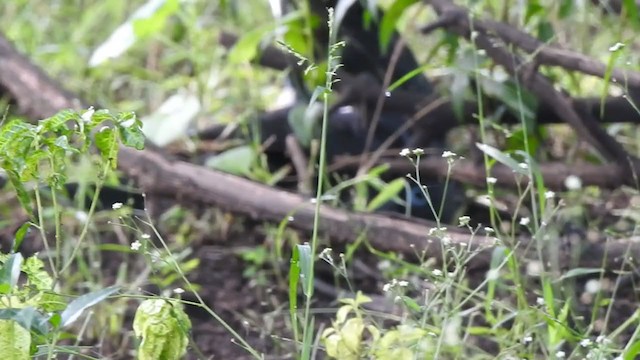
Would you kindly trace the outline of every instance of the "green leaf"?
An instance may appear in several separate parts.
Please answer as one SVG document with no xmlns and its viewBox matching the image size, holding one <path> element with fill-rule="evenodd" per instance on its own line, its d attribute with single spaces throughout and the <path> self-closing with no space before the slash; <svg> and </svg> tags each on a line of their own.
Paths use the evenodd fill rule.
<svg viewBox="0 0 640 360">
<path fill-rule="evenodd" d="M 296 246 L 299 256 L 300 279 L 302 284 L 303 292 L 307 297 L 311 297 L 313 290 L 313 278 L 312 267 L 311 248 L 309 244 L 298 244 Z"/>
<path fill-rule="evenodd" d="M 325 94 L 327 90 L 325 87 L 321 86 L 317 86 L 311 96 L 309 103 L 309 107 L 317 101 L 320 96 Z"/>
<path fill-rule="evenodd" d="M 257 155 L 253 147 L 246 145 L 248 146 L 240 146 L 226 151 L 218 155 L 208 158 L 205 164 L 208 167 L 232 174 L 246 176 L 250 174 L 252 165 L 256 162 Z"/>
<path fill-rule="evenodd" d="M 143 130 L 143 124 L 141 120 L 136 117 L 135 113 L 131 112 L 126 112 L 118 115 L 117 122 L 120 139 L 125 146 L 134 148 L 138 150 L 144 149 L 145 141 L 145 136 Z"/>
<path fill-rule="evenodd" d="M 248 32 L 239 39 L 230 51 L 228 55 L 228 61 L 232 64 L 238 64 L 252 61 L 258 55 L 260 42 L 275 27 L 272 25 L 259 27 Z"/>
<path fill-rule="evenodd" d="M 604 114 L 605 101 L 608 97 L 609 88 L 611 84 L 611 75 L 616 63 L 621 56 L 627 51 L 625 51 L 626 45 L 618 46 L 614 45 L 610 50 L 611 54 L 608 61 L 603 80 L 604 81 L 604 85 L 601 97 L 600 108 L 600 114 L 601 118 Z"/>
<path fill-rule="evenodd" d="M 631 22 L 634 28 L 636 29 L 640 28 L 640 19 L 638 9 L 638 5 L 635 0 L 624 0 L 623 5 L 624 11 L 628 18 L 631 19 Z"/>
<path fill-rule="evenodd" d="M 313 103 L 308 106 L 301 104 L 296 105 L 288 114 L 288 122 L 296 137 L 302 146 L 308 148 L 311 144 L 311 142 L 314 137 L 318 123 L 317 119 L 321 115 L 322 107 L 315 103 Z"/>
<path fill-rule="evenodd" d="M 397 22 L 407 8 L 417 2 L 417 0 L 396 0 L 386 12 L 381 21 L 379 29 L 379 42 L 383 54 L 387 54 L 389 44 L 396 27 Z"/>
<path fill-rule="evenodd" d="M 26 259 L 23 264 L 21 269 L 27 276 L 28 281 L 30 285 L 34 287 L 40 291 L 48 291 L 52 290 L 53 286 L 53 280 L 49 274 L 44 268 L 44 262 L 35 255 L 33 255 Z"/>
<path fill-rule="evenodd" d="M 486 144 L 476 143 L 476 146 L 482 151 L 490 157 L 508 167 L 515 172 L 524 175 L 528 175 L 528 172 L 520 166 L 518 162 L 513 159 L 507 154 L 503 152 L 498 149 Z"/>
<path fill-rule="evenodd" d="M 342 0 L 337 2 L 334 13 L 334 20 L 333 25 L 335 28 L 334 33 L 338 33 L 337 28 L 338 30 L 344 18 L 350 7 L 354 4 L 356 0 Z M 357 20 L 362 21 L 361 18 Z"/>
<path fill-rule="evenodd" d="M 30 359 L 31 337 L 30 331 L 26 329 L 15 321 L 9 320 L 0 320 L 0 356 L 2 359 L 15 360 L 21 360 Z"/>
<path fill-rule="evenodd" d="M 133 29 L 135 34 L 138 39 L 143 39 L 160 32 L 164 27 L 168 18 L 179 10 L 179 0 L 164 0 L 164 4 L 149 16 L 145 18 L 136 19 L 132 21 Z"/>
<path fill-rule="evenodd" d="M 31 199 L 27 190 L 24 184 L 21 180 L 19 175 L 12 169 L 5 169 L 8 177 L 11 183 L 15 190 L 19 201 L 24 210 L 30 215 L 28 216 L 34 216 Z"/>
<path fill-rule="evenodd" d="M 367 211 L 374 211 L 398 196 L 405 187 L 407 181 L 403 178 L 399 178 L 392 181 L 386 186 L 371 200 L 367 206 Z"/>
<path fill-rule="evenodd" d="M 70 302 L 66 308 L 61 314 L 61 323 L 63 327 L 67 326 L 76 320 L 82 313 L 86 309 L 102 301 L 111 295 L 119 291 L 120 287 L 116 286 L 113 286 L 83 295 Z"/>
<path fill-rule="evenodd" d="M 297 305 L 298 285 L 300 277 L 300 255 L 298 247 L 293 247 L 292 252 L 292 256 L 289 268 L 289 286 L 288 290 L 289 302 L 289 309 L 291 318 L 294 325 L 294 332 L 296 340 L 298 339 L 297 332 L 298 328 L 297 315 Z"/>
<path fill-rule="evenodd" d="M 640 341 L 636 341 L 629 347 L 628 348 L 624 354 L 623 357 L 624 360 L 632 360 L 637 359 L 637 357 L 640 353 Z"/>
<path fill-rule="evenodd" d="M 185 89 L 180 89 L 177 93 L 167 98 L 159 108 L 143 119 L 143 128 L 145 136 L 154 143 L 159 146 L 165 146 L 178 139 L 186 136 L 188 130 L 191 125 L 200 111 L 201 107 L 200 101 L 196 95 Z"/>
<path fill-rule="evenodd" d="M 21 245 L 25 237 L 29 232 L 30 229 L 32 225 L 30 222 L 24 222 L 18 229 L 15 234 L 12 246 L 12 252 L 17 252 Z"/>
<path fill-rule="evenodd" d="M 9 257 L 3 264 L 2 268 L 0 270 L 0 285 L 2 285 L 1 293 L 9 293 L 16 285 L 18 281 L 21 271 L 21 267 L 23 260 L 22 254 L 18 253 L 12 253 Z"/>
<path fill-rule="evenodd" d="M 33 331 L 40 334 L 47 334 L 49 331 L 49 326 L 48 324 L 49 316 L 41 313 L 33 307 L 29 306 L 30 307 L 0 309 L 0 319 L 9 321 L 14 321 L 26 330 L 29 331 Z M 13 299 L 17 302 L 19 300 Z"/>
<path fill-rule="evenodd" d="M 604 272 L 604 269 L 596 268 L 573 268 L 575 269 L 571 269 L 562 275 L 562 276 L 555 280 L 555 282 L 560 282 L 571 278 L 583 276 L 587 275 L 600 274 Z"/>
<path fill-rule="evenodd" d="M 105 127 L 95 134 L 95 144 L 100 153 L 102 159 L 105 163 L 109 163 L 114 170 L 117 166 L 118 145 L 116 132 L 110 127 Z"/>
<path fill-rule="evenodd" d="M 187 335 L 191 327 L 191 323 L 188 317 L 185 313 L 180 303 L 176 301 L 169 301 L 162 299 L 149 299 L 142 302 L 138 308 L 134 318 L 133 327 L 135 335 L 141 339 L 138 350 L 137 359 L 142 360 L 177 360 L 182 358 L 186 352 L 189 339 Z"/>
</svg>

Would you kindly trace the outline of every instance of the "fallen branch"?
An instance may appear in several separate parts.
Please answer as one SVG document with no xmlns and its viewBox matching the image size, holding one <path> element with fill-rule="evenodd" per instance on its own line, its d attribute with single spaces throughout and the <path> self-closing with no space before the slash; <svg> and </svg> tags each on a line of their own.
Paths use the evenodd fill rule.
<svg viewBox="0 0 640 360">
<path fill-rule="evenodd" d="M 504 67 L 507 72 L 518 78 L 520 82 L 544 103 L 548 105 L 559 117 L 564 119 L 576 132 L 583 139 L 600 152 L 605 158 L 621 167 L 624 171 L 624 177 L 629 185 L 634 183 L 634 176 L 640 168 L 640 163 L 637 158 L 633 157 L 610 135 L 602 128 L 595 118 L 590 115 L 586 109 L 578 109 L 573 106 L 572 99 L 556 90 L 551 82 L 534 68 L 528 66 L 514 54 L 508 51 L 493 34 L 481 30 L 489 27 L 483 20 L 475 19 L 471 24 L 469 13 L 465 8 L 458 6 L 447 0 L 431 0 L 426 2 L 431 5 L 440 16 L 454 17 L 455 21 L 449 22 L 447 29 L 473 42 L 478 48 L 483 49 L 494 62 Z"/>
</svg>

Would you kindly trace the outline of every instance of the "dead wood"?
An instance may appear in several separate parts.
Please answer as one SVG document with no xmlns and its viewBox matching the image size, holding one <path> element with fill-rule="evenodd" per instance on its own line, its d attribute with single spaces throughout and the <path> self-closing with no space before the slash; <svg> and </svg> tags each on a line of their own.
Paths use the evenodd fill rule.
<svg viewBox="0 0 640 360">
<path fill-rule="evenodd" d="M 514 76 L 541 101 L 551 107 L 558 117 L 562 118 L 575 130 L 578 135 L 601 153 L 605 158 L 621 167 L 624 171 L 624 177 L 628 184 L 634 184 L 634 175 L 640 168 L 640 161 L 631 155 L 610 135 L 601 127 L 597 120 L 584 109 L 575 108 L 570 97 L 556 90 L 553 84 L 549 79 L 538 72 L 535 63 L 526 63 L 515 54 L 509 51 L 502 40 L 492 33 L 482 30 L 491 28 L 484 20 L 474 19 L 472 24 L 470 20 L 470 14 L 465 8 L 458 6 L 447 0 L 433 0 L 425 2 L 431 5 L 440 16 L 445 16 L 456 20 L 448 22 L 447 30 L 451 31 L 473 42 L 479 49 L 483 49 L 494 62 L 504 67 L 507 72 Z M 519 32 L 515 27 L 512 31 Z"/>
<path fill-rule="evenodd" d="M 568 176 L 575 176 L 580 178 L 583 186 L 594 186 L 611 189 L 617 188 L 625 183 L 619 167 L 611 164 L 601 165 L 584 164 L 571 166 L 561 163 L 547 163 L 538 165 L 544 180 L 545 187 L 557 191 L 566 189 L 565 182 Z M 419 168 L 422 176 L 444 179 L 449 174 L 450 179 L 475 187 L 484 188 L 488 185 L 484 165 L 470 160 L 458 159 L 450 170 L 447 160 L 439 157 L 427 157 L 420 160 Z M 496 178 L 496 186 L 501 188 L 522 189 L 526 187 L 530 180 L 527 176 L 521 176 L 505 165 L 495 164 L 492 168 L 489 176 Z M 404 173 L 411 174 L 415 173 L 415 167 L 406 159 L 396 156 L 392 158 L 386 157 L 379 160 L 378 164 L 387 164 L 393 173 Z M 339 158 L 331 165 L 331 170 L 346 169 L 356 170 L 360 161 L 360 156 L 344 156 Z"/>
</svg>

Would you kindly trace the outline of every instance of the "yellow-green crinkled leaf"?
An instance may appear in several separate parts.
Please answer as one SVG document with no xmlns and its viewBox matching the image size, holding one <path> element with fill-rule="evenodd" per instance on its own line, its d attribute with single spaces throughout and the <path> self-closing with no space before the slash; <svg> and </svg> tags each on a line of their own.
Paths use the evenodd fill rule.
<svg viewBox="0 0 640 360">
<path fill-rule="evenodd" d="M 0 358 L 6 360 L 23 360 L 30 359 L 30 355 L 31 335 L 29 331 L 25 329 L 16 322 L 12 320 L 0 320 Z"/>
<path fill-rule="evenodd" d="M 169 301 L 162 299 L 149 299 L 141 303 L 136 312 L 133 327 L 135 335 L 141 339 L 138 351 L 138 360 L 169 360 L 180 359 L 186 352 L 188 341 L 187 333 L 191 326 L 190 320 L 178 302 Z"/>
</svg>

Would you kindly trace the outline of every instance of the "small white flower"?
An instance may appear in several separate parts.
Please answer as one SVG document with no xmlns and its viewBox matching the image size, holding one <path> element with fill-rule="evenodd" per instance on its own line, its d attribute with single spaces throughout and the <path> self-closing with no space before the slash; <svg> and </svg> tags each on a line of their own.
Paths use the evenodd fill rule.
<svg viewBox="0 0 640 360">
<path fill-rule="evenodd" d="M 92 119 L 92 117 L 95 112 L 94 108 L 92 107 L 91 106 L 88 110 L 81 115 L 82 120 L 86 123 L 90 122 Z"/>
<path fill-rule="evenodd" d="M 390 283 L 385 283 L 383 286 L 383 292 L 389 292 L 390 288 L 391 290 L 392 284 Z"/>
<path fill-rule="evenodd" d="M 611 52 L 615 52 L 625 47 L 625 44 L 620 42 L 618 42 L 611 46 L 610 46 L 608 50 Z"/>
<path fill-rule="evenodd" d="M 397 285 L 401 287 L 406 287 L 408 286 L 408 282 L 404 280 L 400 280 L 402 281 L 398 281 Z"/>
<path fill-rule="evenodd" d="M 174 289 L 173 288 L 173 292 L 176 294 L 182 294 L 186 291 L 185 290 L 179 287 Z"/>
<path fill-rule="evenodd" d="M 136 119 L 134 118 L 127 120 L 120 123 L 120 126 L 124 128 L 128 128 L 134 125 L 136 121 Z"/>
<path fill-rule="evenodd" d="M 523 342 L 526 344 L 527 344 L 533 341 L 533 337 L 529 335 L 523 338 Z"/>
<path fill-rule="evenodd" d="M 424 154 L 424 150 L 421 148 L 417 148 L 412 151 L 412 152 L 414 155 L 419 156 Z"/>
<path fill-rule="evenodd" d="M 470 217 L 468 216 L 462 216 L 458 218 L 459 222 L 459 226 L 466 226 L 468 225 L 470 221 Z"/>
<path fill-rule="evenodd" d="M 607 338 L 603 335 L 599 335 L 596 339 L 596 343 L 601 344 L 607 344 L 609 342 Z"/>
<path fill-rule="evenodd" d="M 435 236 L 442 233 L 446 231 L 447 229 L 446 227 L 442 227 L 438 228 L 437 227 L 433 228 L 430 228 L 428 232 L 428 235 L 431 236 Z"/>
<path fill-rule="evenodd" d="M 88 214 L 82 211 L 76 211 L 75 214 L 75 218 L 79 221 L 85 224 L 88 219 Z"/>
<path fill-rule="evenodd" d="M 582 188 L 582 182 L 581 178 L 575 175 L 571 175 L 566 177 L 564 183 L 567 189 L 572 190 L 578 190 Z"/>
<path fill-rule="evenodd" d="M 527 275 L 534 277 L 535 276 L 540 276 L 542 273 L 544 269 L 543 268 L 543 264 L 539 261 L 530 261 L 526 266 L 526 271 Z"/>
<path fill-rule="evenodd" d="M 585 284 L 585 291 L 588 293 L 595 294 L 600 291 L 601 287 L 601 282 L 597 279 L 589 279 Z"/>
<path fill-rule="evenodd" d="M 141 235 L 141 238 L 144 239 L 149 239 L 152 237 L 148 234 L 145 233 Z"/>
<path fill-rule="evenodd" d="M 121 209 L 123 207 L 123 203 L 119 202 L 117 202 L 112 204 L 112 209 L 115 210 Z"/>
<path fill-rule="evenodd" d="M 489 227 L 484 227 L 484 231 L 489 234 L 489 233 L 493 233 L 495 232 L 493 228 Z"/>
<path fill-rule="evenodd" d="M 544 298 L 540 297 L 537 297 L 536 301 L 537 305 L 541 306 L 545 305 L 545 302 Z"/>
<path fill-rule="evenodd" d="M 555 355 L 557 359 L 558 358 L 565 358 L 566 354 L 565 352 L 560 350 L 561 351 L 557 351 Z"/>
<path fill-rule="evenodd" d="M 528 217 L 524 217 L 522 218 L 521 218 L 519 223 L 521 224 L 519 225 L 525 226 L 529 225 L 530 221 L 530 218 Z"/>
<path fill-rule="evenodd" d="M 553 199 L 555 196 L 555 192 L 551 191 L 547 191 L 546 193 L 545 191 L 545 198 L 548 199 Z"/>
<path fill-rule="evenodd" d="M 383 260 L 378 262 L 377 267 L 380 270 L 385 270 L 390 268 L 392 264 L 391 263 L 389 260 Z"/>
<path fill-rule="evenodd" d="M 496 184 L 497 182 L 497 178 L 493 177 L 487 177 L 487 183 L 492 184 Z"/>
<path fill-rule="evenodd" d="M 137 251 L 141 248 L 142 244 L 140 241 L 137 240 L 130 244 L 130 246 L 131 250 L 136 251 Z"/>
<path fill-rule="evenodd" d="M 448 150 L 443 152 L 442 157 L 446 159 L 448 158 L 452 158 L 457 156 L 457 154 Z"/>
<path fill-rule="evenodd" d="M 330 264 L 332 264 L 334 263 L 332 255 L 332 249 L 330 248 L 326 248 L 319 254 L 319 258 L 325 261 Z"/>
<path fill-rule="evenodd" d="M 528 164 L 524 163 L 519 163 L 519 166 L 520 168 L 525 170 L 528 169 Z"/>
<path fill-rule="evenodd" d="M 289 222 L 293 222 L 294 221 L 294 217 L 293 216 L 289 216 L 288 219 Z"/>
<path fill-rule="evenodd" d="M 405 157 L 409 156 L 411 153 L 411 151 L 407 148 L 405 148 L 400 151 L 399 155 Z"/>
<path fill-rule="evenodd" d="M 494 281 L 498 279 L 499 277 L 499 271 L 496 269 L 489 269 L 491 270 L 487 271 L 486 278 L 490 281 Z"/>
<path fill-rule="evenodd" d="M 585 347 L 589 347 L 592 343 L 592 341 L 590 339 L 586 338 L 580 341 L 580 346 Z"/>
<path fill-rule="evenodd" d="M 443 272 L 442 271 L 438 269 L 434 269 L 433 271 L 432 269 L 432 275 L 433 275 L 437 277 L 439 277 L 443 275 Z"/>
</svg>

